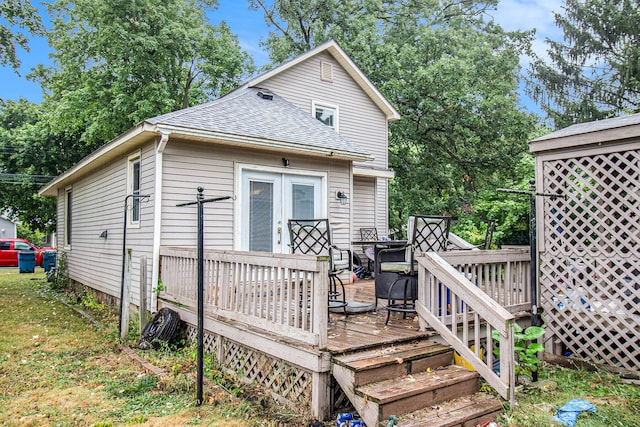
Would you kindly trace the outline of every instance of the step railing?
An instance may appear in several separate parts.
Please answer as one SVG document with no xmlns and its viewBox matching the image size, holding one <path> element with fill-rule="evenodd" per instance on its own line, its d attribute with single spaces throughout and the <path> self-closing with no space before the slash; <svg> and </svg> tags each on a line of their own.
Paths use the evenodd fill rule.
<svg viewBox="0 0 640 427">
<path fill-rule="evenodd" d="M 438 253 L 441 257 L 463 274 L 473 283 L 481 289 L 490 297 L 512 314 L 531 311 L 530 254 L 528 249 L 504 249 L 499 250 L 450 251 Z"/>
<path fill-rule="evenodd" d="M 441 253 L 428 252 L 417 255 L 418 267 L 418 298 L 416 306 L 422 327 L 431 326 L 462 357 L 506 400 L 515 403 L 515 375 L 514 330 L 515 316 L 491 298 L 464 274 L 459 271 L 443 258 Z M 492 340 L 492 330 L 498 331 L 500 335 L 499 345 Z M 495 359 L 493 351 L 497 347 L 500 356 Z"/>
<path fill-rule="evenodd" d="M 241 322 L 269 333 L 296 340 L 321 349 L 326 348 L 328 315 L 327 303 L 328 287 L 328 258 L 309 255 L 276 254 L 272 253 L 218 250 L 204 250 L 204 302 L 205 316 Z M 162 287 L 158 298 L 182 307 L 197 307 L 197 250 L 192 248 L 160 247 Z"/>
</svg>

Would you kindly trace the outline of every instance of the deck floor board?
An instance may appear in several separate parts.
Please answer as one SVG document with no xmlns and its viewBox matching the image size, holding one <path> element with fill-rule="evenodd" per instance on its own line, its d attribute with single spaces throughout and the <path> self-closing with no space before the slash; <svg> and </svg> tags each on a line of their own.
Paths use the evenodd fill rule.
<svg viewBox="0 0 640 427">
<path fill-rule="evenodd" d="M 376 311 L 354 314 L 330 313 L 331 320 L 328 326 L 328 350 L 333 353 L 343 353 L 383 345 L 391 345 L 431 336 L 433 333 L 428 331 L 424 332 L 419 330 L 419 325 L 414 315 L 410 314 L 404 320 L 401 314 L 393 313 L 388 325 L 384 325 L 387 315 L 383 300 L 379 304 Z M 373 280 L 359 280 L 352 284 L 345 284 L 346 300 L 364 303 L 371 303 L 375 301 Z"/>
</svg>

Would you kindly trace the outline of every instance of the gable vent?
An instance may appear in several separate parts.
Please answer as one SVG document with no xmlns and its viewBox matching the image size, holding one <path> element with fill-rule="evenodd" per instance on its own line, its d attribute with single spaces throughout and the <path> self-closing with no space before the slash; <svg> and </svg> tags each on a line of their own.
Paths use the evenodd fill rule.
<svg viewBox="0 0 640 427">
<path fill-rule="evenodd" d="M 321 74 L 320 76 L 322 81 L 326 81 L 331 82 L 333 81 L 333 64 L 332 64 L 328 62 L 321 61 L 320 64 L 320 68 Z"/>
<path fill-rule="evenodd" d="M 268 90 L 264 89 L 262 89 L 258 91 L 257 94 L 260 98 L 267 100 L 272 100 L 273 98 L 273 93 Z"/>
</svg>

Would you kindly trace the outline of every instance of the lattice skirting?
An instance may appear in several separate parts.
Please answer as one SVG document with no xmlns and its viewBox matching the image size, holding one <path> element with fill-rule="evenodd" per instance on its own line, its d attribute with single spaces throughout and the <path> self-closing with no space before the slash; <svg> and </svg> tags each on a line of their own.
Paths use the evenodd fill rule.
<svg viewBox="0 0 640 427">
<path fill-rule="evenodd" d="M 205 331 L 203 343 L 205 352 L 215 355 L 215 363 L 221 368 L 235 375 L 241 381 L 257 385 L 264 390 L 271 393 L 272 397 L 280 403 L 284 404 L 303 413 L 309 413 L 312 393 L 312 372 L 293 365 L 218 335 L 210 334 Z M 197 332 L 194 326 L 188 324 L 187 338 L 195 341 Z"/>
<path fill-rule="evenodd" d="M 562 195 L 556 199 L 544 198 L 544 217 L 541 224 L 544 232 L 544 249 L 540 255 L 540 300 L 544 311 L 543 318 L 548 332 L 546 340 L 553 351 L 635 371 L 640 371 L 640 201 L 640 150 L 630 150 L 567 159 L 547 160 L 543 163 L 544 192 Z"/>
</svg>

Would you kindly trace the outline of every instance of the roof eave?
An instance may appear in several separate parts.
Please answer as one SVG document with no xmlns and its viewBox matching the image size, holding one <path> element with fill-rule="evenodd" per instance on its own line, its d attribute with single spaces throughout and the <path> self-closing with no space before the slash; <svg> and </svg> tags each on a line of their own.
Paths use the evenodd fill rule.
<svg viewBox="0 0 640 427">
<path fill-rule="evenodd" d="M 234 134 L 202 130 L 162 124 L 157 124 L 157 130 L 163 133 L 168 133 L 173 137 L 179 137 L 209 141 L 224 145 L 256 148 L 268 151 L 274 151 L 291 153 L 312 155 L 318 157 L 328 157 L 339 159 L 357 161 L 369 161 L 374 159 L 369 154 L 337 149 L 324 148 L 291 142 Z"/>
</svg>

